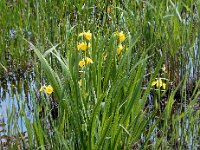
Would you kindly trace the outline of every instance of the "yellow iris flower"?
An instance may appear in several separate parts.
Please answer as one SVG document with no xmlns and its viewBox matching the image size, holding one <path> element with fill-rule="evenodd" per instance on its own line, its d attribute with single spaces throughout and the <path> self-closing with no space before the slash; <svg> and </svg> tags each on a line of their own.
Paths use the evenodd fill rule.
<svg viewBox="0 0 200 150">
<path fill-rule="evenodd" d="M 78 49 L 83 51 L 87 51 L 85 50 L 89 47 L 88 46 L 86 42 L 81 42 L 83 43 L 79 43 L 77 46 Z"/>
<path fill-rule="evenodd" d="M 83 60 L 79 61 L 79 65 L 82 69 L 83 66 L 85 66 L 85 62 L 86 61 Z"/>
<path fill-rule="evenodd" d="M 40 88 L 40 92 L 42 92 L 44 89 L 46 93 L 50 95 L 50 93 L 51 95 L 53 91 L 53 87 L 51 85 L 45 86 L 45 85 Z"/>
<path fill-rule="evenodd" d="M 50 95 L 53 91 L 53 87 L 50 85 L 49 84 L 46 88 L 46 93 Z"/>
<path fill-rule="evenodd" d="M 86 60 L 86 64 L 91 63 L 93 63 L 93 60 L 91 58 L 87 57 L 86 56 L 85 62 Z"/>
<path fill-rule="evenodd" d="M 83 32 L 79 34 L 79 36 L 83 36 L 85 39 L 90 40 L 91 40 L 92 36 L 92 32 L 91 34 L 89 30 L 88 32 Z"/>
<path fill-rule="evenodd" d="M 156 84 L 156 88 L 160 88 L 163 87 L 161 88 L 166 89 L 166 83 L 164 83 L 160 78 L 156 80 L 151 83 L 151 86 L 155 86 Z"/>
<path fill-rule="evenodd" d="M 83 66 L 85 66 L 85 64 L 90 64 L 91 63 L 92 65 L 93 61 L 91 58 L 87 57 L 84 59 L 79 61 L 79 65 L 82 69 Z"/>
</svg>

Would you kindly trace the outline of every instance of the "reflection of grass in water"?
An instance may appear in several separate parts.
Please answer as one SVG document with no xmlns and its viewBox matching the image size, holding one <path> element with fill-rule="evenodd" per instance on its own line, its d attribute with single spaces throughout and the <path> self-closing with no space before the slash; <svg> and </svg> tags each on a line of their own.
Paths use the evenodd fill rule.
<svg viewBox="0 0 200 150">
<path fill-rule="evenodd" d="M 91 1 L 77 3 L 64 1 L 39 2 L 0 2 L 2 12 L 0 19 L 2 29 L 0 41 L 1 66 L 11 71 L 20 68 L 28 68 L 33 65 L 36 76 L 35 80 L 38 84 L 38 90 L 43 83 L 50 84 L 54 90 L 53 94 L 49 95 L 32 91 L 31 99 L 34 105 L 33 122 L 26 117 L 26 111 L 22 109 L 24 120 L 28 134 L 28 144 L 30 149 L 37 147 L 53 149 L 113 149 L 120 148 L 128 149 L 132 146 L 140 148 L 163 148 L 172 147 L 184 148 L 183 145 L 191 145 L 195 147 L 199 144 L 194 136 L 199 134 L 199 126 L 195 124 L 198 120 L 199 112 L 192 109 L 197 102 L 199 94 L 199 86 L 198 71 L 194 72 L 195 86 L 193 81 L 189 87 L 188 78 L 191 74 L 187 68 L 191 58 L 193 70 L 199 70 L 199 55 L 194 55 L 195 51 L 193 47 L 196 37 L 199 33 L 197 26 L 199 7 L 198 2 L 193 4 L 189 0 L 184 2 L 163 1 L 159 2 L 136 1 L 122 2 L 95 2 Z M 157 109 L 152 112 L 143 111 L 148 95 L 152 89 L 151 84 L 156 78 L 164 78 L 168 79 L 166 91 L 155 90 L 154 104 Z M 83 52 L 77 50 L 77 43 L 87 40 L 77 35 L 84 31 L 89 31 L 93 34 L 90 48 Z M 113 34 L 116 30 L 121 31 L 126 35 L 126 39 L 121 44 Z M 78 64 L 80 60 L 84 60 L 85 56 L 91 58 L 93 63 L 80 68 Z M 172 113 L 176 102 L 182 103 L 180 111 Z M 117 55 L 117 48 L 120 44 L 124 45 L 121 53 Z M 160 71 L 163 63 L 166 67 L 165 75 Z M 51 117 L 58 103 L 58 112 L 55 111 L 56 116 Z M 160 106 L 163 100 L 165 104 L 161 112 Z M 9 131 L 16 133 L 18 129 L 14 128 Z M 9 37 L 11 30 L 16 36 Z M 142 133 L 144 137 L 142 142 L 140 141 Z M 153 143 L 152 135 L 156 135 Z M 13 116 L 10 120 L 18 119 Z M 57 44 L 56 49 L 51 47 Z M 151 126 L 147 127 L 153 119 Z M 192 143 L 189 139 L 193 137 Z M 26 40 L 34 44 L 27 43 Z"/>
<path fill-rule="evenodd" d="M 20 100 L 22 101 L 20 103 L 16 104 L 16 99 L 10 97 L 8 104 L 5 106 L 3 107 L 7 107 L 6 110 L 7 114 L 3 114 L 2 118 L 1 116 L 0 127 L 0 138 L 1 148 L 14 149 L 12 148 L 21 147 L 25 147 L 25 145 L 27 142 L 27 135 L 25 127 L 24 123 L 22 123 L 23 121 L 23 116 L 19 113 L 23 113 L 22 114 L 26 112 L 27 113 L 28 111 L 29 110 L 25 109 L 24 101 L 23 103 L 21 98 Z"/>
<path fill-rule="evenodd" d="M 17 74 L 15 74 L 15 81 L 12 76 L 7 76 L 7 78 L 2 78 L 2 81 L 6 81 L 0 84 L 3 84 L 7 86 L 2 87 L 0 97 L 1 95 L 1 107 L 0 112 L 2 115 L 0 118 L 0 124 L 1 122 L 4 126 L 0 127 L 1 134 L 0 135 L 1 143 L 1 147 L 5 147 L 9 149 L 13 148 L 19 145 L 23 146 L 23 144 L 27 139 L 26 127 L 25 127 L 23 114 L 26 113 L 27 116 L 31 119 L 32 114 L 30 114 L 32 111 L 32 104 L 30 94 L 27 90 L 29 90 L 26 85 L 28 80 L 24 81 L 21 77 L 19 81 L 17 78 Z M 34 84 L 30 81 L 29 84 L 28 88 L 33 89 Z"/>
</svg>

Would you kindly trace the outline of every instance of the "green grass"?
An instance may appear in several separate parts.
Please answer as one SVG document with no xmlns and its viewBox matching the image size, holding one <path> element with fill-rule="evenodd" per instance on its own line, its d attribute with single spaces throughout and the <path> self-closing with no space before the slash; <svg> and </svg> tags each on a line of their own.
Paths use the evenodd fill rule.
<svg viewBox="0 0 200 150">
<path fill-rule="evenodd" d="M 22 71 L 30 67 L 34 69 L 36 88 L 30 92 L 33 105 L 33 118 L 30 120 L 23 106 L 20 114 L 27 129 L 27 141 L 18 139 L 9 146 L 15 149 L 17 144 L 28 149 L 130 149 L 134 147 L 138 149 L 167 149 L 197 148 L 199 144 L 198 136 L 200 135 L 199 118 L 199 83 L 199 61 L 199 25 L 200 1 L 187 0 L 183 2 L 167 0 L 159 1 L 111 1 L 105 2 L 81 1 L 50 1 L 46 2 L 26 1 L 4 1 L 0 2 L 0 23 L 1 27 L 0 31 L 0 73 L 2 77 L 12 72 L 16 73 L 18 69 Z M 88 30 L 92 33 L 91 46 L 84 52 L 77 49 L 77 44 L 86 40 L 78 35 L 82 32 Z M 122 43 L 124 47 L 121 55 L 117 55 L 118 40 L 114 33 L 122 30 L 127 38 Z M 155 89 L 150 84 L 157 78 L 166 78 L 167 89 Z M 51 95 L 38 91 L 44 83 L 53 87 L 54 91 Z M 79 63 L 85 56 L 89 57 L 95 62 L 82 68 L 79 67 Z M 153 93 L 154 108 L 150 111 L 146 106 L 149 93 Z M 12 114 L 16 111 L 11 108 L 8 123 L 17 124 L 17 118 Z M 58 105 L 58 112 L 53 114 L 52 103 Z M 18 133 L 19 128 L 14 128 L 9 131 L 10 135 Z M 15 31 L 15 37 L 9 37 L 11 29 Z M 161 71 L 164 64 L 166 68 L 166 72 Z M 18 97 L 19 101 L 23 101 L 23 98 Z M 163 107 L 161 101 L 166 103 Z"/>
</svg>

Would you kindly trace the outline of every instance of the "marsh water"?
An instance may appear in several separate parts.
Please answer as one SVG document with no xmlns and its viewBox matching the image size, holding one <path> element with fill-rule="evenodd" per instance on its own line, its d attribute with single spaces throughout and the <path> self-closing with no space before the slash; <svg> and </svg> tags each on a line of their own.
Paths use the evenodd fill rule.
<svg viewBox="0 0 200 150">
<path fill-rule="evenodd" d="M 5 143 L 12 138 L 13 138 L 17 135 L 22 133 L 26 134 L 26 128 L 24 123 L 24 119 L 21 114 L 26 113 L 27 117 L 31 120 L 32 118 L 32 112 L 33 108 L 32 103 L 31 92 L 33 92 L 35 88 L 34 74 L 32 69 L 30 68 L 22 72 L 20 67 L 16 73 L 17 68 L 11 68 L 14 66 L 9 66 L 7 67 L 8 69 L 4 72 L 5 73 L 0 75 L 0 128 L 0 139 L 1 139 L 0 143 Z"/>
</svg>

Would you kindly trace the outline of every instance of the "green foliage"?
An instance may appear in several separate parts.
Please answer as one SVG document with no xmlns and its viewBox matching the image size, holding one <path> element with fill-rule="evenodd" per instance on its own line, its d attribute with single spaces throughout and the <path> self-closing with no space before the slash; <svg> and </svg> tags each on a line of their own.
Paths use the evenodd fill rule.
<svg viewBox="0 0 200 150">
<path fill-rule="evenodd" d="M 176 144 L 178 148 L 182 148 L 186 145 L 196 146 L 200 143 L 195 136 L 199 136 L 200 130 L 198 123 L 199 111 L 194 109 L 198 103 L 199 97 L 199 49 L 199 2 L 190 0 L 182 1 L 165 0 L 161 1 L 130 1 L 82 1 L 71 1 L 67 0 L 61 1 L 8 1 L 2 0 L 0 4 L 0 23 L 1 27 L 0 38 L 0 74 L 7 74 L 11 67 L 19 69 L 27 68 L 27 64 L 32 60 L 36 79 L 35 78 L 37 88 L 31 91 L 33 107 L 33 119 L 29 120 L 24 107 L 20 113 L 24 119 L 28 136 L 28 142 L 23 146 L 32 149 L 130 149 L 134 147 L 141 149 L 156 149 L 175 148 Z M 85 52 L 77 49 L 77 44 L 86 40 L 78 34 L 88 30 L 92 33 L 91 45 Z M 167 78 L 167 89 L 156 89 L 150 85 L 154 78 Z M 120 43 L 115 34 L 116 31 L 123 31 L 126 37 L 125 41 L 121 43 L 124 47 L 121 54 L 117 55 L 117 48 Z M 39 88 L 44 83 L 53 86 L 53 94 L 50 95 L 44 92 L 39 94 Z M 86 64 L 82 69 L 78 62 L 87 56 L 92 59 L 94 63 Z M 153 110 L 149 110 L 149 103 L 148 99 L 153 91 L 154 106 Z M 14 107 L 7 122 L 15 124 Z M 185 106 L 175 112 L 174 110 L 179 100 Z M 196 80 L 194 87 L 188 88 L 191 80 Z M 160 71 L 164 63 L 167 69 L 164 73 Z M 164 98 L 166 105 L 162 109 L 161 102 Z M 11 37 L 11 31 L 15 34 Z M 192 90 L 191 94 L 186 92 Z M 54 103 L 58 106 L 53 107 Z M 179 130 L 181 130 L 181 139 Z"/>
</svg>

